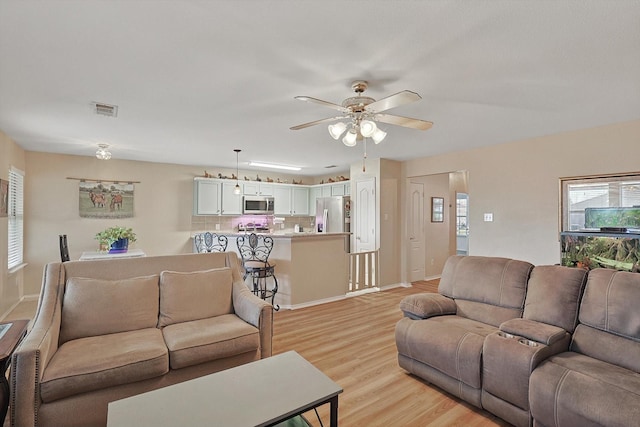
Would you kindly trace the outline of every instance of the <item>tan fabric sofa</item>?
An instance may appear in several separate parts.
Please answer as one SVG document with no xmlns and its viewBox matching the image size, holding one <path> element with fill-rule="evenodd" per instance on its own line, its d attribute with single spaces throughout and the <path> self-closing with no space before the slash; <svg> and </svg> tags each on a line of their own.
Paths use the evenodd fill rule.
<svg viewBox="0 0 640 427">
<path fill-rule="evenodd" d="M 400 367 L 456 396 L 488 411 L 519 427 L 551 427 L 640 426 L 640 278 L 640 274 L 603 269 L 587 270 L 557 266 L 534 266 L 526 262 L 500 258 L 455 256 L 448 259 L 441 278 L 438 294 L 422 294 L 406 297 L 399 306 L 406 316 L 396 325 L 396 341 Z"/>
<path fill-rule="evenodd" d="M 272 306 L 252 294 L 243 282 L 236 253 L 207 253 L 125 259 L 52 263 L 45 267 L 42 290 L 33 327 L 12 357 L 10 417 L 12 426 L 106 426 L 109 402 L 197 377 L 270 356 L 272 352 Z"/>
</svg>

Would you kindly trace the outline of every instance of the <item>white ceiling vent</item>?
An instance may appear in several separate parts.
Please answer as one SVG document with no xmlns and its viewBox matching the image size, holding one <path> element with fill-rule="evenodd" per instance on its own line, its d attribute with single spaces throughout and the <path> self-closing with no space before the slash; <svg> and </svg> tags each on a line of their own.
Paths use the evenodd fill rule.
<svg viewBox="0 0 640 427">
<path fill-rule="evenodd" d="M 117 117 L 118 107 L 114 105 L 111 105 L 103 103 L 98 103 L 96 102 L 92 104 L 95 114 L 107 116 L 112 117 Z"/>
<path fill-rule="evenodd" d="M 327 166 L 324 167 L 328 169 L 331 168 L 335 168 L 338 166 L 334 165 L 329 165 Z"/>
</svg>

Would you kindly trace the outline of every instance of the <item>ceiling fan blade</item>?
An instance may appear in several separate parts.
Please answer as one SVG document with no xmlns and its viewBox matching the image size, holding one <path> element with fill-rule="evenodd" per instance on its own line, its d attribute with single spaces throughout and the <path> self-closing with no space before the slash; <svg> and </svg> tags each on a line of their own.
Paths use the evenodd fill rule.
<svg viewBox="0 0 640 427">
<path fill-rule="evenodd" d="M 375 120 L 385 123 L 395 125 L 416 129 L 423 130 L 429 129 L 433 126 L 432 122 L 416 119 L 399 116 L 395 115 L 383 114 L 375 114 Z"/>
<path fill-rule="evenodd" d="M 338 116 L 336 117 L 332 117 L 318 120 L 306 123 L 291 127 L 290 130 L 298 130 L 302 129 L 319 124 L 325 123 L 337 120 L 348 118 L 347 116 Z"/>
<path fill-rule="evenodd" d="M 314 103 L 328 107 L 345 113 L 349 112 L 349 110 L 343 106 L 326 101 L 311 97 L 305 96 L 296 96 L 295 99 Z"/>
<path fill-rule="evenodd" d="M 400 92 L 381 99 L 370 104 L 365 107 L 365 110 L 371 113 L 376 113 L 381 112 L 422 99 L 417 93 L 410 91 L 407 90 Z"/>
</svg>

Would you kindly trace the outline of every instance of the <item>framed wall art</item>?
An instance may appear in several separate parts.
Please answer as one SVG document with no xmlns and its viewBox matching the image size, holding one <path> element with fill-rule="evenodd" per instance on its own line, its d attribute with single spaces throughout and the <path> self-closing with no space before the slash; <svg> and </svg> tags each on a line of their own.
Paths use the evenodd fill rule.
<svg viewBox="0 0 640 427">
<path fill-rule="evenodd" d="M 79 184 L 79 216 L 86 218 L 111 218 L 115 219 L 124 218 L 130 218 L 134 216 L 134 183 L 105 182 L 95 182 L 81 181 Z"/>
<path fill-rule="evenodd" d="M 8 217 L 8 204 L 9 182 L 0 178 L 0 217 Z"/>
<path fill-rule="evenodd" d="M 444 198 L 440 197 L 431 197 L 431 222 L 444 222 Z"/>
</svg>

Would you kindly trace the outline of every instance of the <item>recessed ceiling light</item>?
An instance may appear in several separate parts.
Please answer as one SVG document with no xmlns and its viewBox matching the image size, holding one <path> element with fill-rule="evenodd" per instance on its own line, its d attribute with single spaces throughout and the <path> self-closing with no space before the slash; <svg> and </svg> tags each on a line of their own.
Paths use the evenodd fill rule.
<svg viewBox="0 0 640 427">
<path fill-rule="evenodd" d="M 268 168 L 279 169 L 297 171 L 301 170 L 301 167 L 282 165 L 251 161 L 249 164 L 251 166 L 261 167 Z"/>
</svg>

